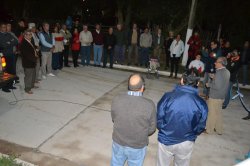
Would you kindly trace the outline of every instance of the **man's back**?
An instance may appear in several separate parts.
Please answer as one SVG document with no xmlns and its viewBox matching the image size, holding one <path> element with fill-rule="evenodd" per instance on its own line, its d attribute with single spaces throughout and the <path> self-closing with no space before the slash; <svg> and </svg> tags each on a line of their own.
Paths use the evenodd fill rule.
<svg viewBox="0 0 250 166">
<path fill-rule="evenodd" d="M 112 119 L 114 123 L 113 136 L 113 141 L 123 146 L 126 146 L 134 148 L 140 148 L 145 147 L 148 143 L 148 136 L 152 134 L 155 130 L 156 126 L 156 119 L 155 106 L 152 101 L 141 96 L 134 96 L 126 94 L 122 94 L 115 97 L 112 103 L 111 109 L 111 113 Z"/>
<path fill-rule="evenodd" d="M 195 141 L 196 137 L 204 130 L 206 124 L 207 110 L 207 106 L 204 100 L 198 96 L 198 90 L 192 87 L 188 86 L 177 86 L 174 91 L 165 94 L 159 102 L 157 108 L 157 126 L 159 130 L 158 140 L 163 144 L 167 145 L 171 145 L 180 143 L 186 141 Z"/>
</svg>

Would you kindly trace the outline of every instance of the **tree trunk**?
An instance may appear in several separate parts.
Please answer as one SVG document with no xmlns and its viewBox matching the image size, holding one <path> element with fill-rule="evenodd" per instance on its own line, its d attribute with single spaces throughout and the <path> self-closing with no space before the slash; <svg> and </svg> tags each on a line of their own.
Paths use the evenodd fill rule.
<svg viewBox="0 0 250 166">
<path fill-rule="evenodd" d="M 131 2 L 129 2 L 126 13 L 125 23 L 124 27 L 125 25 L 125 29 L 129 29 L 130 24 L 131 22 L 132 8 Z"/>
<path fill-rule="evenodd" d="M 123 0 L 116 0 L 117 4 L 117 16 L 118 22 L 119 24 L 123 24 L 124 23 L 123 10 Z"/>
</svg>

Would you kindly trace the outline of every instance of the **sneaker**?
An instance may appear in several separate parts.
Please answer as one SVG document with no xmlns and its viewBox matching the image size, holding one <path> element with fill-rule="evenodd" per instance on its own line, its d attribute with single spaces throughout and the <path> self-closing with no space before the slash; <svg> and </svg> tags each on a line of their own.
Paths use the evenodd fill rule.
<svg viewBox="0 0 250 166">
<path fill-rule="evenodd" d="M 45 77 L 43 74 L 42 79 L 46 79 L 46 75 Z"/>
<path fill-rule="evenodd" d="M 52 73 L 48 73 L 50 74 L 47 74 L 47 76 L 52 76 L 52 77 L 56 76 Z"/>
</svg>

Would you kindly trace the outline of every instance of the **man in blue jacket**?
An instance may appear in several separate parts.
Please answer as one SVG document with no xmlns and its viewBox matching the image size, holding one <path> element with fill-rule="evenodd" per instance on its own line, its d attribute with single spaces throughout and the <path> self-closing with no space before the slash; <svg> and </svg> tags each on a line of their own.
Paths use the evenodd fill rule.
<svg viewBox="0 0 250 166">
<path fill-rule="evenodd" d="M 157 166 L 169 166 L 172 160 L 174 159 L 175 166 L 189 166 L 189 164 L 193 148 L 194 142 L 196 140 L 197 136 L 201 134 L 205 129 L 208 110 L 206 102 L 198 95 L 198 88 L 197 88 L 199 81 L 198 72 L 194 71 L 188 71 L 183 74 L 180 85 L 177 85 L 173 91 L 165 93 L 159 102 L 157 106 L 157 127 L 159 131 L 158 136 L 158 155 Z"/>
</svg>

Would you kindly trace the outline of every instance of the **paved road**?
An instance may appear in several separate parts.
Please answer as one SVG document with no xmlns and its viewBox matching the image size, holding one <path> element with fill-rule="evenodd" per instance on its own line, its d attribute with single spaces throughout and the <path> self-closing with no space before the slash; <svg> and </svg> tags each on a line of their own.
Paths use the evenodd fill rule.
<svg viewBox="0 0 250 166">
<path fill-rule="evenodd" d="M 16 105 L 9 105 L 8 102 L 13 101 L 13 94 L 0 93 L 0 139 L 26 147 L 47 156 L 62 159 L 80 166 L 108 166 L 111 154 L 112 132 L 112 124 L 110 114 L 110 106 L 112 98 L 117 94 L 126 90 L 127 84 L 127 77 L 132 73 L 128 72 L 114 70 L 91 67 L 81 67 L 76 69 L 72 68 L 65 69 L 57 74 L 57 77 L 50 77 L 46 80 L 42 81 L 39 89 L 35 90 L 33 95 L 29 95 L 23 92 L 23 79 L 15 92 L 18 99 L 30 99 L 18 102 Z M 228 109 L 223 112 L 225 125 L 225 134 L 221 135 L 201 135 L 196 142 L 191 162 L 191 166 L 216 166 L 214 165 L 226 166 L 233 165 L 236 158 L 241 158 L 249 151 L 250 145 L 250 134 L 249 130 L 250 126 L 250 121 L 244 121 L 240 119 L 247 114 L 238 101 L 233 101 Z M 177 80 L 164 78 L 158 79 L 146 79 L 146 89 L 145 96 L 152 99 L 156 104 L 164 93 L 172 89 Z M 148 151 L 144 166 L 151 166 L 155 165 L 157 146 L 157 131 L 150 139 L 150 143 L 148 147 Z M 21 158 L 36 164 L 40 161 L 30 151 L 21 153 Z M 249 99 L 249 92 L 245 92 L 247 96 Z"/>
</svg>

